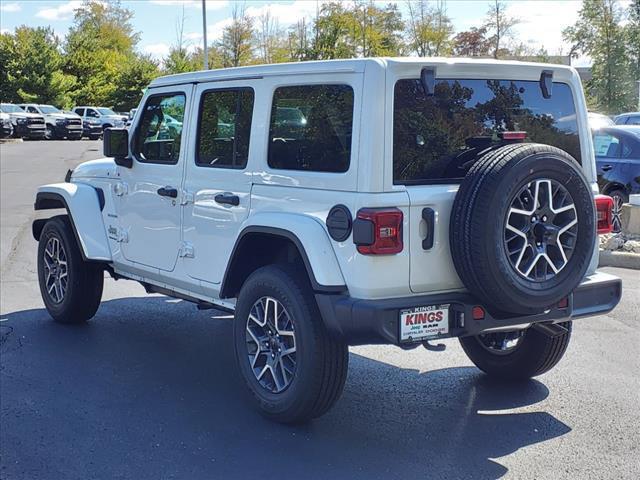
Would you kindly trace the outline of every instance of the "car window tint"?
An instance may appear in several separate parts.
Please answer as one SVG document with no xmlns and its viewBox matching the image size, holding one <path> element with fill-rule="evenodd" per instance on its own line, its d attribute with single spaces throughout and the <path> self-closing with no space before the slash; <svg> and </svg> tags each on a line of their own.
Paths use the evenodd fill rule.
<svg viewBox="0 0 640 480">
<path fill-rule="evenodd" d="M 83 108 L 77 108 L 76 110 L 75 108 L 75 113 L 79 115 L 80 116 L 84 116 L 84 113 L 85 109 Z"/>
<path fill-rule="evenodd" d="M 239 89 L 224 90 L 205 92 L 202 96 L 199 117 L 196 164 L 200 166 L 228 168 L 245 168 L 248 159 L 250 135 L 254 101 L 254 91 L 248 87 Z"/>
<path fill-rule="evenodd" d="M 99 115 L 94 109 L 87 109 L 87 116 L 96 118 L 100 116 Z"/>
<path fill-rule="evenodd" d="M 419 79 L 397 80 L 394 91 L 393 160 L 394 183 L 404 184 L 461 179 L 478 158 L 478 153 L 499 140 L 498 134 L 505 131 L 526 131 L 526 141 L 547 144 L 563 149 L 580 162 L 580 147 L 575 107 L 570 87 L 562 83 L 553 83 L 553 97 L 544 99 L 538 81 L 485 80 L 473 79 L 439 79 L 435 87 L 435 94 L 427 97 Z"/>
<path fill-rule="evenodd" d="M 149 97 L 143 109 L 142 116 L 136 129 L 134 141 L 134 154 L 140 162 L 173 164 L 177 163 L 180 151 L 182 129 L 185 106 L 185 94 L 180 93 L 176 94 L 156 95 Z"/>
<path fill-rule="evenodd" d="M 301 170 L 340 173 L 349 170 L 351 152 L 354 94 L 353 89 L 347 85 L 307 85 L 276 88 L 274 93 L 270 123 L 268 161 L 270 167 L 276 169 Z"/>
<path fill-rule="evenodd" d="M 620 156 L 620 144 L 619 139 L 611 135 L 603 133 L 596 133 L 593 139 L 595 155 L 601 157 L 607 157 L 616 158 Z"/>
<path fill-rule="evenodd" d="M 27 107 L 27 111 L 30 113 L 37 113 L 35 114 L 39 113 L 37 109 L 34 107 Z"/>
</svg>

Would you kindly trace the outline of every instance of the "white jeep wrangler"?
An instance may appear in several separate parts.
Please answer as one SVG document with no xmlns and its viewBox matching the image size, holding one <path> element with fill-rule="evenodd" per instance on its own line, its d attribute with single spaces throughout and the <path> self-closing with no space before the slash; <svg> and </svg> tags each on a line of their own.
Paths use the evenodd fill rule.
<svg viewBox="0 0 640 480">
<path fill-rule="evenodd" d="M 234 312 L 234 342 L 239 369 L 261 412 L 279 422 L 296 422 L 323 415 L 340 397 L 347 373 L 348 345 L 393 344 L 406 348 L 442 349 L 434 340 L 457 336 L 470 359 L 487 374 L 505 378 L 524 378 L 542 374 L 557 364 L 568 346 L 573 318 L 608 313 L 621 299 L 621 280 L 597 271 L 597 233 L 611 231 L 611 198 L 597 195 L 594 155 L 580 80 L 572 68 L 553 65 L 455 59 L 366 59 L 258 66 L 174 75 L 152 81 L 129 129 L 106 129 L 104 143 L 105 159 L 83 163 L 67 175 L 66 182 L 39 187 L 35 210 L 65 208 L 66 214 L 34 221 L 40 287 L 47 310 L 60 323 L 81 323 L 93 317 L 100 305 L 105 270 L 116 279 L 134 279 L 151 291 Z"/>
</svg>

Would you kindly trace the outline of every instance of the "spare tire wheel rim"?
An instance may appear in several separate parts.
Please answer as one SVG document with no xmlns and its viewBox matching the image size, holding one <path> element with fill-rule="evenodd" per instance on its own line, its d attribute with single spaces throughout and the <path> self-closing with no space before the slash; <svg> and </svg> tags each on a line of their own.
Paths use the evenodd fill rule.
<svg viewBox="0 0 640 480">
<path fill-rule="evenodd" d="M 529 281 L 540 283 L 554 278 L 569 262 L 575 248 L 578 230 L 578 218 L 574 200 L 568 190 L 556 179 L 540 178 L 529 181 L 518 190 L 511 201 L 505 224 L 504 235 L 504 243 L 506 254 L 513 269 L 522 277 Z"/>
<path fill-rule="evenodd" d="M 247 318 L 245 334 L 248 358 L 251 370 L 259 384 L 270 393 L 281 393 L 289 387 L 296 373 L 296 337 L 292 319 L 283 305 L 276 299 L 272 297 L 262 297 L 254 303 Z"/>
</svg>

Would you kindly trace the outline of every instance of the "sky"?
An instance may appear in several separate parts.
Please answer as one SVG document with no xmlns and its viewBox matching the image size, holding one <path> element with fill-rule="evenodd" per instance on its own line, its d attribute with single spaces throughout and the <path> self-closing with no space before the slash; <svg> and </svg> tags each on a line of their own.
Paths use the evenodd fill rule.
<svg viewBox="0 0 640 480">
<path fill-rule="evenodd" d="M 121 0 L 122 5 L 134 12 L 133 27 L 142 34 L 138 49 L 159 59 L 166 55 L 171 45 L 176 43 L 178 24 L 184 10 L 184 36 L 188 45 L 193 48 L 202 43 L 202 0 Z M 519 40 L 535 48 L 545 47 L 550 55 L 568 54 L 570 46 L 563 41 L 561 33 L 564 28 L 575 23 L 581 4 L 580 0 L 506 0 L 507 13 L 520 19 L 520 23 L 516 28 L 516 35 Z M 51 26 L 58 36 L 63 38 L 72 22 L 74 9 L 81 4 L 81 0 L 0 0 L 0 29 L 3 33 L 21 25 L 36 26 Z M 272 16 L 278 19 L 279 25 L 285 28 L 293 24 L 301 17 L 312 17 L 319 3 L 315 0 L 296 0 L 292 1 L 244 1 L 248 14 L 258 16 L 266 9 L 270 9 Z M 481 25 L 488 7 L 487 0 L 446 0 L 447 11 L 457 32 Z M 209 43 L 220 38 L 223 27 L 229 23 L 231 14 L 231 1 L 219 0 L 206 0 L 207 12 L 207 30 Z M 581 66 L 588 63 L 588 59 L 578 59 L 573 66 Z M 406 13 L 406 1 L 396 1 L 402 11 Z M 384 1 L 378 3 L 385 4 L 390 2 Z"/>
</svg>

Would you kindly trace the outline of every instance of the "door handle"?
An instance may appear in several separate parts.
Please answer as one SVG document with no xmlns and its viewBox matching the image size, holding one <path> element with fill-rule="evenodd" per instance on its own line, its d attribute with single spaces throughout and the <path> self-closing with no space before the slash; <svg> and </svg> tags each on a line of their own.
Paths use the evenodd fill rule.
<svg viewBox="0 0 640 480">
<path fill-rule="evenodd" d="M 234 206 L 238 206 L 240 202 L 239 196 L 227 193 L 223 193 L 225 194 L 219 194 L 214 197 L 215 201 L 220 204 L 225 204 Z"/>
<path fill-rule="evenodd" d="M 612 165 L 608 164 L 601 167 L 602 171 L 606 172 L 611 170 L 613 167 Z"/>
<path fill-rule="evenodd" d="M 165 186 L 158 189 L 157 192 L 158 195 L 173 198 L 177 198 L 178 193 L 177 189 L 169 186 Z"/>
</svg>

